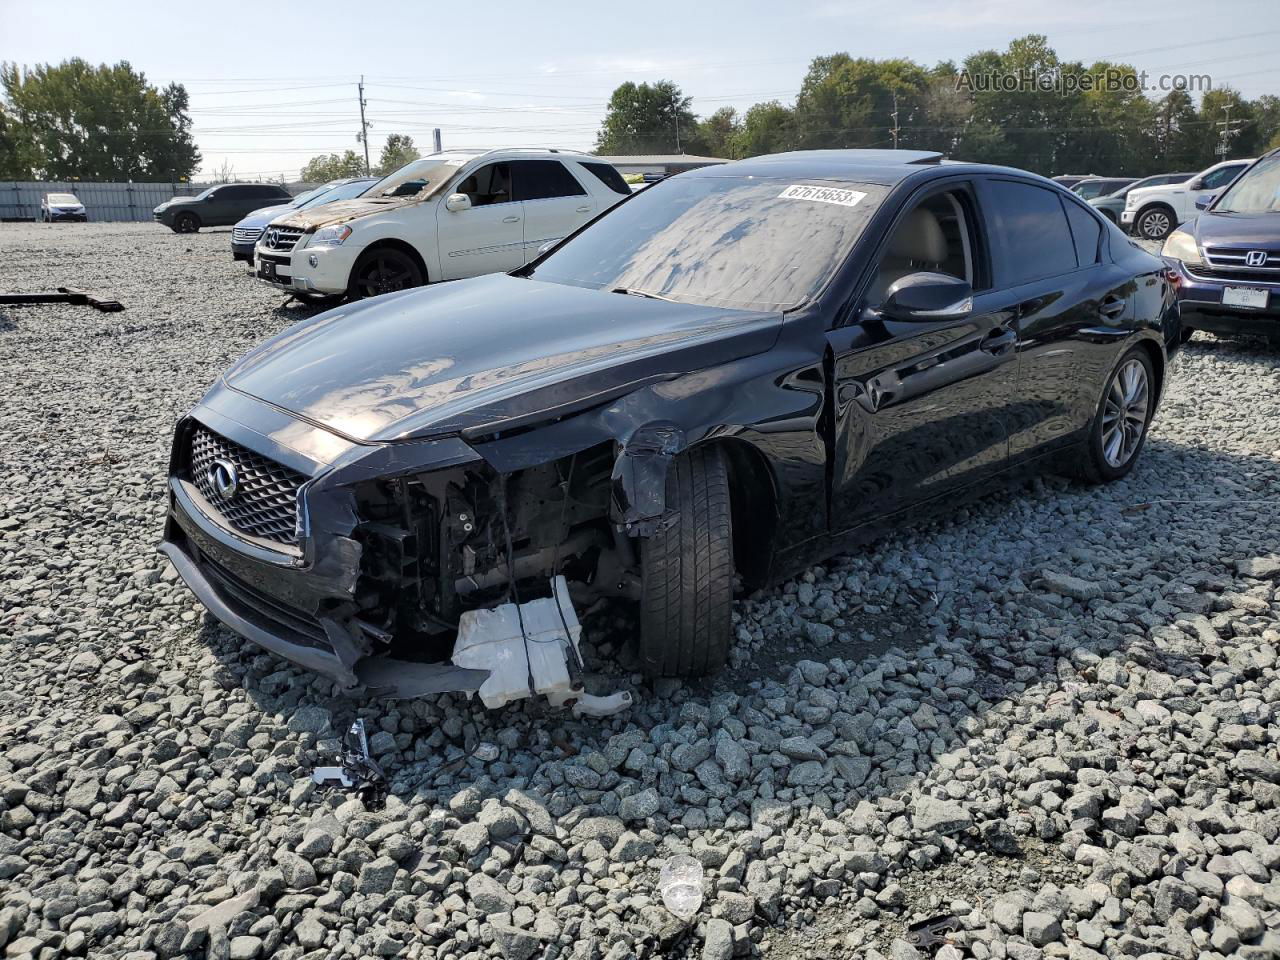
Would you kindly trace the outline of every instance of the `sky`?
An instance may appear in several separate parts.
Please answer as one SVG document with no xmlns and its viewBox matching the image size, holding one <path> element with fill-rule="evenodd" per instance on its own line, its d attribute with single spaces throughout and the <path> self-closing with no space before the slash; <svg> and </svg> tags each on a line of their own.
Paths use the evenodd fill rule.
<svg viewBox="0 0 1280 960">
<path fill-rule="evenodd" d="M 908 57 L 927 66 L 984 49 L 1004 49 L 1013 37 L 1042 32 L 1064 60 L 1127 62 L 1154 75 L 1186 73 L 1209 74 L 1215 87 L 1230 85 L 1248 97 L 1280 92 L 1280 1 L 1232 0 L 1230 17 L 1214 15 L 1205 0 L 978 0 L 902 0 L 888 5 L 882 0 L 697 0 L 691 3 L 612 4 L 574 0 L 489 0 L 481 4 L 387 0 L 366 4 L 312 0 L 197 8 L 169 3 L 62 0 L 0 0 L 0 60 L 29 65 L 79 56 L 95 63 L 127 60 L 153 83 L 183 82 L 190 93 L 194 132 L 203 157 L 200 180 L 228 167 L 239 178 L 295 176 L 313 154 L 363 149 L 355 140 L 360 128 L 357 83 L 364 78 L 372 162 L 388 133 L 408 133 L 425 153 L 434 127 L 442 128 L 444 147 L 548 146 L 591 149 L 610 93 L 621 82 L 672 79 L 691 97 L 697 115 L 773 99 L 791 103 L 812 57 L 839 52 L 875 58 Z"/>
</svg>

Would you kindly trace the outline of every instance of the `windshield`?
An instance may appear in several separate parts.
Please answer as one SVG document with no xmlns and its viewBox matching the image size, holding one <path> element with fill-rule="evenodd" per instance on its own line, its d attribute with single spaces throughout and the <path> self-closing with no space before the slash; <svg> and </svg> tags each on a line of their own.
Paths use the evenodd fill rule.
<svg viewBox="0 0 1280 960">
<path fill-rule="evenodd" d="M 1261 160 L 1232 184 L 1213 207 L 1214 212 L 1247 214 L 1266 213 L 1280 211 L 1280 154 L 1275 154 Z"/>
<path fill-rule="evenodd" d="M 293 209 L 301 208 L 307 201 L 325 192 L 327 187 L 317 187 L 302 193 L 294 197 L 287 205 L 288 208 Z"/>
<path fill-rule="evenodd" d="M 66 193 L 49 194 L 49 202 L 60 204 L 79 204 L 78 200 L 74 195 Z"/>
<path fill-rule="evenodd" d="M 362 195 L 375 182 L 371 180 L 360 180 L 337 185 L 328 189 L 321 188 L 316 194 L 310 197 L 303 203 L 297 205 L 301 210 L 341 200 L 352 199 Z"/>
<path fill-rule="evenodd" d="M 217 189 L 216 185 L 215 187 L 210 187 L 201 192 L 194 197 L 195 200 L 203 200 L 213 193 Z"/>
<path fill-rule="evenodd" d="M 715 177 L 676 178 L 641 191 L 552 253 L 528 275 L 540 280 L 711 305 L 767 310 L 792 309 L 816 295 L 845 258 L 888 190 L 883 186 L 858 183 L 799 184 L 775 179 Z"/>
<path fill-rule="evenodd" d="M 424 192 L 427 197 L 438 191 L 466 161 L 466 158 L 432 156 L 413 161 L 378 181 L 367 193 L 371 196 L 383 197 L 394 196 L 414 196 Z"/>
</svg>

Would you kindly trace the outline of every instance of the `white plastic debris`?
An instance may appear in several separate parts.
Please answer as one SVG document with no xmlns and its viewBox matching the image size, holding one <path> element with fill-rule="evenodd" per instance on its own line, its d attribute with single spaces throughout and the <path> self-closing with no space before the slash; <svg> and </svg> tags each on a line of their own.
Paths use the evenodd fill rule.
<svg viewBox="0 0 1280 960">
<path fill-rule="evenodd" d="M 659 890 L 666 908 L 674 915 L 683 920 L 691 920 L 701 907 L 703 896 L 703 869 L 699 861 L 688 855 L 677 855 L 668 860 L 660 869 Z"/>
<path fill-rule="evenodd" d="M 546 696 L 553 707 L 562 707 L 572 699 L 576 715 L 606 716 L 627 708 L 631 703 L 630 694 L 624 692 L 597 698 L 585 693 L 570 674 L 569 662 L 581 663 L 578 648 L 581 630 L 563 575 L 551 581 L 553 596 L 519 604 L 509 603 L 493 608 L 463 612 L 451 660 L 456 666 L 488 670 L 490 674 L 477 691 L 482 702 L 491 710 L 536 693 Z"/>
</svg>

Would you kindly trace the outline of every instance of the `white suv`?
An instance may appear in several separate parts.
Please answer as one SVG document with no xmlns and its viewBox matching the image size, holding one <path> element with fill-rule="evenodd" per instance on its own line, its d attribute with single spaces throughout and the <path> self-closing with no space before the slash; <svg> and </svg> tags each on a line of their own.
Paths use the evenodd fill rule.
<svg viewBox="0 0 1280 960">
<path fill-rule="evenodd" d="M 453 151 L 433 154 L 412 162 L 384 178 L 358 198 L 285 214 L 270 223 L 254 249 L 254 273 L 261 279 L 305 298 L 334 295 L 371 296 L 434 282 L 513 270 L 534 258 L 542 247 L 561 239 L 632 192 L 614 167 L 588 154 L 550 149 L 514 148 L 479 152 Z"/>
<path fill-rule="evenodd" d="M 1232 182 L 1253 161 L 1253 159 L 1220 162 L 1202 171 L 1190 179 L 1180 183 L 1134 189 L 1129 192 L 1121 216 L 1121 226 L 1127 232 L 1144 239 L 1162 240 L 1180 224 L 1196 216 L 1195 200 L 1203 193 L 1220 191 Z"/>
</svg>

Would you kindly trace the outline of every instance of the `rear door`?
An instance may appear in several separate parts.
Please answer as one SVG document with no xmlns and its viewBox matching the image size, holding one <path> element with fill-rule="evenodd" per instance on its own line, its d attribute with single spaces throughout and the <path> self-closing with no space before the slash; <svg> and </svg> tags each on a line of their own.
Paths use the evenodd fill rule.
<svg viewBox="0 0 1280 960">
<path fill-rule="evenodd" d="M 513 160 L 511 167 L 516 199 L 523 202 L 524 224 L 524 262 L 533 259 L 542 245 L 564 238 L 593 215 L 595 204 L 590 194 L 562 162 L 554 159 Z"/>
<path fill-rule="evenodd" d="M 510 165 L 507 161 L 487 164 L 462 179 L 453 191 L 468 194 L 473 205 L 468 210 L 450 211 L 442 201 L 436 205 L 442 279 L 456 279 L 512 270 L 525 262 L 524 245 L 523 204 L 513 197 Z"/>
<path fill-rule="evenodd" d="M 1092 418 L 1097 400 L 1095 386 L 1114 354 L 1114 341 L 1129 335 L 1124 322 L 1131 314 L 1135 283 L 1129 273 L 1103 260 L 1103 226 L 1098 216 L 1085 204 L 1057 190 L 1015 178 L 987 177 L 980 181 L 980 200 L 991 239 L 995 284 L 1006 292 L 1018 335 L 1018 378 L 1008 420 L 1011 461 L 1025 460 L 1073 443 Z"/>
</svg>

